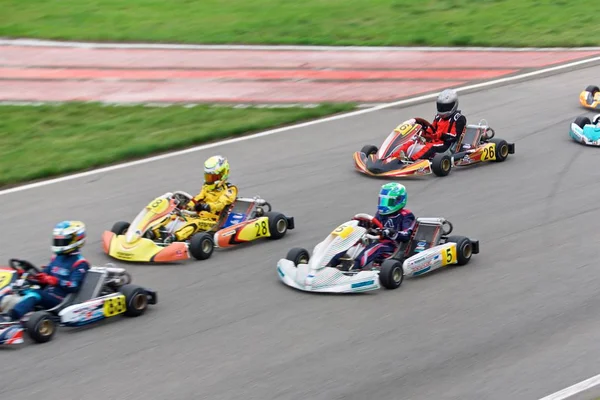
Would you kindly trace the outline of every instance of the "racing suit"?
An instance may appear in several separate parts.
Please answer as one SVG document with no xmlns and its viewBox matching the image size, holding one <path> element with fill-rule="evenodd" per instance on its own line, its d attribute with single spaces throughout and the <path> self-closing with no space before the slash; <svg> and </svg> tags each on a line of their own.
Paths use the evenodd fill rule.
<svg viewBox="0 0 600 400">
<path fill-rule="evenodd" d="M 208 231 L 214 227 L 218 222 L 221 214 L 224 209 L 235 202 L 238 191 L 237 187 L 229 183 L 225 183 L 218 186 L 213 189 L 208 189 L 206 184 L 202 187 L 201 192 L 188 203 L 188 208 L 198 212 L 198 216 L 189 216 L 181 217 L 173 215 L 166 223 L 165 228 L 169 231 L 174 232 L 175 240 L 182 241 L 187 239 L 193 234 L 199 231 Z"/>
<path fill-rule="evenodd" d="M 378 212 L 374 217 L 381 222 L 384 228 L 384 238 L 377 242 L 373 242 L 360 253 L 356 258 L 354 268 L 361 269 L 373 261 L 380 260 L 388 257 L 396 251 L 400 242 L 406 242 L 410 239 L 415 222 L 415 216 L 409 209 L 403 209 L 396 213 L 387 215 L 382 215 Z M 332 258 L 330 265 L 335 266 L 344 253 L 340 253 Z"/>
<path fill-rule="evenodd" d="M 461 114 L 461 110 L 457 110 L 447 118 L 442 118 L 439 114 L 435 116 L 432 123 L 433 131 L 427 129 L 425 137 L 430 140 L 416 153 L 409 157 L 413 161 L 420 159 L 430 159 L 437 153 L 445 152 L 462 134 L 466 128 L 467 120 L 465 116 Z M 408 141 L 400 147 L 394 155 L 398 157 L 403 150 L 405 154 L 414 143 L 413 141 Z"/>
<path fill-rule="evenodd" d="M 48 285 L 43 290 L 29 290 L 21 297 L 19 302 L 12 309 L 9 314 L 13 320 L 18 320 L 31 311 L 33 311 L 36 305 L 40 305 L 45 309 L 49 309 L 54 307 L 61 303 L 68 294 L 77 292 L 80 288 L 82 282 L 90 266 L 89 262 L 78 252 L 73 253 L 53 256 L 50 262 L 36 278 L 41 280 Z"/>
</svg>

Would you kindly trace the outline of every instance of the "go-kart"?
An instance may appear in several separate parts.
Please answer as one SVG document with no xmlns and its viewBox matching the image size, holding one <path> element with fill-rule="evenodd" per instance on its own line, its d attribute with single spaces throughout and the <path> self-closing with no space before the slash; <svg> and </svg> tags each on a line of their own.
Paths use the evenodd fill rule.
<svg viewBox="0 0 600 400">
<path fill-rule="evenodd" d="M 185 191 L 168 192 L 151 201 L 136 217 L 131 224 L 123 221 L 115 223 L 110 231 L 105 231 L 102 238 L 104 252 L 114 258 L 125 261 L 136 262 L 171 262 L 185 260 L 193 257 L 198 260 L 205 260 L 211 257 L 215 247 L 222 248 L 230 247 L 262 238 L 277 239 L 283 238 L 289 229 L 294 229 L 294 218 L 272 211 L 271 206 L 267 201 L 258 197 L 250 198 L 239 198 L 222 212 L 216 224 L 205 230 L 199 229 L 183 241 L 170 241 L 154 235 L 153 228 L 162 224 L 166 219 L 185 221 L 187 216 L 197 216 L 195 212 L 187 210 L 186 207 L 193 197 Z M 172 230 L 167 230 L 165 234 L 172 234 Z"/>
<path fill-rule="evenodd" d="M 355 167 L 361 173 L 376 177 L 401 177 L 429 175 L 433 173 L 438 176 L 447 176 L 453 167 L 470 165 L 490 161 L 501 162 L 505 161 L 509 154 L 514 154 L 514 144 L 501 139 L 494 138 L 495 134 L 494 130 L 488 126 L 485 120 L 476 125 L 468 125 L 463 133 L 453 145 L 445 152 L 435 154 L 432 159 L 421 159 L 414 161 L 404 159 L 397 154 L 400 146 L 412 139 L 415 143 L 409 147 L 406 156 L 410 156 L 419 152 L 427 142 L 424 133 L 432 125 L 427 120 L 420 118 L 413 118 L 397 126 L 387 137 L 380 148 L 373 145 L 367 145 L 353 155 Z"/>
<path fill-rule="evenodd" d="M 600 113 L 593 118 L 593 121 L 589 118 L 585 116 L 578 116 L 570 126 L 569 135 L 575 141 L 585 145 L 594 146 L 600 146 Z"/>
<path fill-rule="evenodd" d="M 388 289 L 396 289 L 401 285 L 405 276 L 410 277 L 418 276 L 446 266 L 455 264 L 464 265 L 469 262 L 473 254 L 479 254 L 479 241 L 462 236 L 448 236 L 453 230 L 452 223 L 442 218 L 417 218 L 411 238 L 392 254 L 384 254 L 381 260 L 375 260 L 370 266 L 366 265 L 359 269 L 354 268 L 356 258 L 366 246 L 375 240 L 380 240 L 383 227 L 378 220 L 367 214 L 357 214 L 353 219 L 339 226 L 323 241 L 315 246 L 312 257 L 305 248 L 292 248 L 285 258 L 278 261 L 277 267 L 278 275 L 281 281 L 289 286 L 303 291 L 314 292 L 347 293 L 364 292 L 378 289 L 382 286 Z M 333 266 L 330 261 L 339 253 L 344 253 Z"/>
<path fill-rule="evenodd" d="M 580 93 L 579 98 L 580 103 L 583 107 L 594 110 L 600 110 L 600 87 L 593 85 L 589 85 Z"/>
<path fill-rule="evenodd" d="M 78 327 L 121 315 L 136 317 L 144 314 L 149 304 L 157 304 L 157 293 L 144 287 L 131 284 L 132 278 L 124 269 L 108 265 L 104 267 L 93 266 L 87 272 L 79 291 L 66 296 L 62 303 L 51 309 L 44 310 L 38 307 L 18 321 L 0 322 L 0 345 L 6 345 L 23 343 L 24 330 L 32 340 L 38 343 L 44 343 L 49 341 L 53 338 L 58 326 Z M 41 288 L 40 284 L 35 281 L 35 274 L 42 272 L 28 261 L 12 259 L 9 262 L 11 268 L 4 268 L 0 270 L 0 285 L 9 282 L 4 288 L 10 288 L 10 293 L 22 295 L 31 290 L 36 290 Z M 8 296 L 4 296 L 2 300 L 2 307 L 6 308 Z"/>
</svg>

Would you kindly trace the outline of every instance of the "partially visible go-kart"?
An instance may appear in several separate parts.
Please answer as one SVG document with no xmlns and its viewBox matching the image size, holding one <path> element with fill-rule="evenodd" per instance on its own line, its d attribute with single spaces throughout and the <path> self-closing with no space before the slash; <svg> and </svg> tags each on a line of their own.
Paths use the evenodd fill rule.
<svg viewBox="0 0 600 400">
<path fill-rule="evenodd" d="M 307 292 L 351 293 L 377 290 L 382 286 L 388 289 L 397 289 L 401 284 L 405 276 L 409 277 L 418 276 L 446 266 L 455 264 L 464 265 L 469 262 L 473 254 L 479 254 L 479 241 L 462 236 L 448 236 L 453 230 L 452 224 L 443 218 L 417 218 L 411 238 L 391 254 L 384 254 L 381 259 L 355 270 L 355 259 L 373 241 L 380 240 L 383 227 L 377 219 L 367 214 L 357 214 L 353 219 L 340 225 L 321 242 L 316 245 L 311 256 L 307 250 L 302 248 L 292 248 L 285 258 L 278 261 L 277 268 L 279 279 L 288 286 Z M 332 258 L 342 253 L 342 256 L 332 263 Z"/>
<path fill-rule="evenodd" d="M 190 194 L 180 191 L 172 192 L 168 192 L 150 202 L 137 216 L 131 224 L 123 221 L 115 223 L 110 231 L 105 231 L 102 238 L 104 252 L 114 258 L 125 261 L 136 262 L 173 262 L 192 258 L 203 260 L 210 258 L 215 247 L 224 248 L 229 247 L 263 238 L 278 239 L 284 237 L 289 229 L 294 229 L 294 218 L 272 211 L 270 203 L 258 197 L 250 198 L 238 197 L 235 202 L 223 211 L 217 224 L 207 230 L 199 230 L 183 241 L 169 241 L 155 235 L 152 229 L 168 220 L 184 220 L 188 217 L 198 215 L 194 212 L 185 209 L 192 198 Z M 168 230 L 168 234 L 175 233 Z"/>
<path fill-rule="evenodd" d="M 576 118 L 574 122 L 570 124 L 569 136 L 574 140 L 585 145 L 594 146 L 600 146 L 600 113 L 591 120 L 585 116 L 580 116 Z"/>
<path fill-rule="evenodd" d="M 18 321 L 0 322 L 0 345 L 10 345 L 23 343 L 24 331 L 34 342 L 43 343 L 50 341 L 56 333 L 58 326 L 78 327 L 90 324 L 120 315 L 135 317 L 144 314 L 149 304 L 157 304 L 157 296 L 156 292 L 143 287 L 131 284 L 132 278 L 124 269 L 108 265 L 103 267 L 94 266 L 89 269 L 78 292 L 66 296 L 62 303 L 51 309 L 44 309 L 38 307 Z M 8 293 L 23 295 L 29 291 L 40 289 L 41 285 L 35 281 L 35 275 L 41 271 L 32 264 L 24 260 L 11 259 L 9 268 L 4 267 L 0 268 L 0 293 L 4 293 L 0 302 L 5 307 Z"/>
<path fill-rule="evenodd" d="M 579 98 L 580 103 L 583 107 L 594 110 L 600 110 L 600 87 L 593 85 L 589 85 L 580 93 Z"/>
<path fill-rule="evenodd" d="M 495 134 L 494 130 L 488 126 L 485 120 L 476 125 L 467 125 L 465 131 L 451 147 L 445 152 L 435 154 L 432 159 L 421 159 L 414 161 L 406 160 L 399 156 L 398 151 L 401 146 L 410 140 L 414 140 L 416 142 L 408 148 L 407 157 L 417 154 L 426 143 L 425 130 L 432 125 L 427 120 L 420 118 L 412 118 L 397 126 L 388 136 L 379 149 L 373 145 L 367 145 L 353 155 L 355 167 L 361 173 L 376 177 L 401 177 L 427 175 L 433 173 L 438 176 L 447 176 L 453 167 L 471 165 L 491 161 L 500 162 L 505 161 L 509 154 L 514 154 L 515 145 L 502 139 L 494 138 Z"/>
</svg>

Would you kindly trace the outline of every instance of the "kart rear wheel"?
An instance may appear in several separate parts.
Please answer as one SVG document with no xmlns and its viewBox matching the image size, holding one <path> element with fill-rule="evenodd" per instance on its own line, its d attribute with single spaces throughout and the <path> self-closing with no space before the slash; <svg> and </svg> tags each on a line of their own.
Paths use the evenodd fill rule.
<svg viewBox="0 0 600 400">
<path fill-rule="evenodd" d="M 56 324 L 51 313 L 44 311 L 37 311 L 31 315 L 25 324 L 25 328 L 30 338 L 37 343 L 45 343 L 50 341 L 53 337 L 56 331 Z"/>
<path fill-rule="evenodd" d="M 451 157 L 447 154 L 441 153 L 437 153 L 433 158 L 431 167 L 434 174 L 441 177 L 446 176 L 450 173 L 452 166 Z"/>
<path fill-rule="evenodd" d="M 189 250 L 193 257 L 199 260 L 205 260 L 211 257 L 214 250 L 214 241 L 212 235 L 206 232 L 201 232 L 193 235 L 190 241 Z"/>
<path fill-rule="evenodd" d="M 585 125 L 591 124 L 591 120 L 588 117 L 584 116 L 579 116 L 575 119 L 574 123 L 582 129 L 584 129 Z"/>
<path fill-rule="evenodd" d="M 390 290 L 397 289 L 401 285 L 403 281 L 404 275 L 403 267 L 401 262 L 393 259 L 388 259 L 383 262 L 381 266 L 380 271 L 379 277 L 381 285 L 385 288 Z"/>
<path fill-rule="evenodd" d="M 457 264 L 461 266 L 467 264 L 470 260 L 472 256 L 473 252 L 473 246 L 469 238 L 462 236 L 450 236 L 446 241 L 456 243 L 457 257 Z"/>
<path fill-rule="evenodd" d="M 586 87 L 585 91 L 589 92 L 593 95 L 598 92 L 600 92 L 600 88 L 598 86 L 590 85 Z"/>
<path fill-rule="evenodd" d="M 272 212 L 268 212 L 264 214 L 268 217 L 269 228 L 270 234 L 269 239 L 274 240 L 280 239 L 284 237 L 287 232 L 288 228 L 288 222 L 286 216 L 280 213 Z"/>
<path fill-rule="evenodd" d="M 308 251 L 306 249 L 302 248 L 293 248 L 286 254 L 286 259 L 293 262 L 295 266 L 298 266 L 298 264 L 308 264 L 308 263 L 310 259 L 310 255 Z"/>
<path fill-rule="evenodd" d="M 495 161 L 497 162 L 501 162 L 505 161 L 509 154 L 509 148 L 508 144 L 505 140 L 501 139 L 493 139 L 489 142 L 495 144 L 495 153 L 496 157 Z"/>
<path fill-rule="evenodd" d="M 136 317 L 142 315 L 146 311 L 148 304 L 148 300 L 146 292 L 141 286 L 127 284 L 122 286 L 118 291 L 125 296 L 126 306 L 126 310 L 124 315 L 132 317 Z"/>
<path fill-rule="evenodd" d="M 365 154 L 368 158 L 369 155 L 377 153 L 378 149 L 376 146 L 372 145 L 366 145 L 362 147 L 361 152 Z"/>
<path fill-rule="evenodd" d="M 119 221 L 114 224 L 111 230 L 111 232 L 115 233 L 117 235 L 121 235 L 125 234 L 130 225 L 130 223 L 123 221 Z"/>
</svg>

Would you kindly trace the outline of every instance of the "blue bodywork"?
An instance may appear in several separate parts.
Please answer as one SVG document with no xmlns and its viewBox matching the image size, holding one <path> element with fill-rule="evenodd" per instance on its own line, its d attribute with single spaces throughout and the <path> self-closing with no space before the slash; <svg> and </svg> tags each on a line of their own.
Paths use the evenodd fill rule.
<svg viewBox="0 0 600 400">
<path fill-rule="evenodd" d="M 595 125 L 591 124 L 586 124 L 582 130 L 577 124 L 572 123 L 570 129 L 569 134 L 572 139 L 585 145 L 598 146 L 600 147 L 600 126 Z"/>
</svg>

